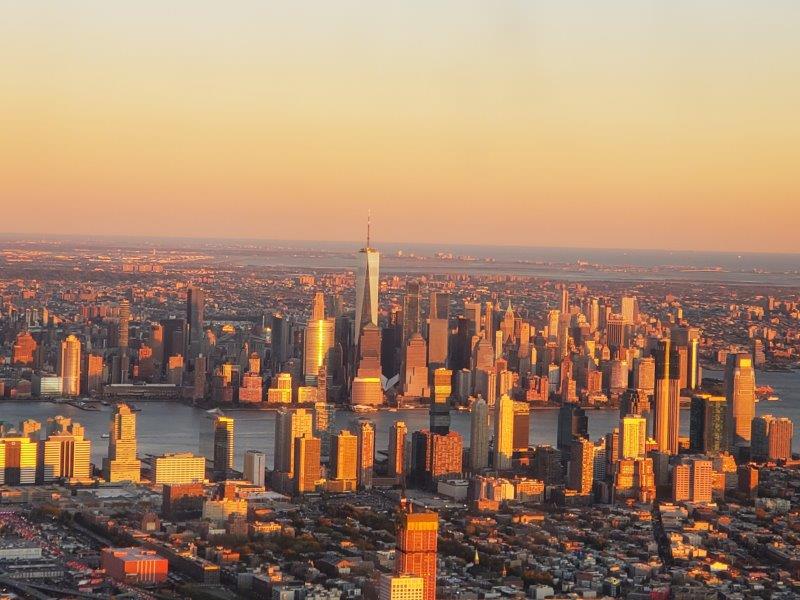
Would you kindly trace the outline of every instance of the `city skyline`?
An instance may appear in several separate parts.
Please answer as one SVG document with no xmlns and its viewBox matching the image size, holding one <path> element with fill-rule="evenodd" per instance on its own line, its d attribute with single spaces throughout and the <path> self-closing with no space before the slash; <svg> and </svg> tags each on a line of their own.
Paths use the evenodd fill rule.
<svg viewBox="0 0 800 600">
<path fill-rule="evenodd" d="M 219 236 L 226 222 L 242 237 L 302 239 L 324 236 L 339 240 L 362 239 L 361 215 L 371 208 L 378 226 L 375 239 L 457 242 L 465 239 L 491 244 L 797 252 L 791 224 L 799 217 L 794 172 L 800 131 L 793 112 L 800 96 L 795 57 L 800 49 L 795 33 L 800 14 L 797 3 L 708 2 L 699 6 L 621 1 L 579 7 L 551 2 L 498 6 L 479 3 L 405 4 L 386 11 L 352 1 L 335 8 L 320 2 L 304 8 L 243 3 L 236 12 L 208 3 L 179 5 L 169 13 L 153 2 L 124 7 L 91 2 L 75 7 L 18 5 L 9 13 L 0 30 L 14 61 L 8 63 L 3 108 L 12 118 L 2 145 L 4 196 L 10 199 L 5 230 L 156 235 L 169 223 L 173 234 Z M 565 214 L 580 215 L 566 229 L 541 225 Z M 34 205 L 47 217 L 34 225 L 25 214 Z M 125 206 L 125 220 L 111 207 Z"/>
</svg>

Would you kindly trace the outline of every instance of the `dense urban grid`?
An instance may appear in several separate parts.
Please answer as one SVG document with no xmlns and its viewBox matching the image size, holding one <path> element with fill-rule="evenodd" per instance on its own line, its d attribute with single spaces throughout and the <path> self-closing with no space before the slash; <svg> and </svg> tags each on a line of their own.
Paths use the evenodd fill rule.
<svg viewBox="0 0 800 600">
<path fill-rule="evenodd" d="M 590 264 L 530 266 L 543 272 L 527 275 L 484 258 L 440 252 L 425 256 L 395 254 L 391 273 L 381 275 L 381 256 L 368 243 L 341 267 L 315 268 L 315 252 L 277 249 L 302 267 L 281 267 L 244 260 L 260 249 L 232 244 L 140 248 L 91 242 L 7 240 L 0 247 L 0 588 L 23 598 L 79 597 L 435 600 L 441 598 L 781 599 L 800 596 L 800 471 L 793 455 L 793 425 L 774 389 L 756 382 L 760 373 L 793 372 L 800 360 L 800 292 L 797 288 L 672 277 L 681 267 L 650 269 Z M 159 454 L 140 453 L 141 414 L 162 410 L 166 435 Z M 256 439 L 237 435 L 241 422 L 266 411 L 275 418 Z M 195 432 L 164 408 L 178 404 L 203 415 L 203 428 Z M 101 412 L 108 420 L 107 433 L 93 440 L 80 421 Z M 552 444 L 532 439 L 531 428 L 540 416 L 553 418 Z M 613 425 L 591 440 L 589 422 L 602 413 Z M 170 438 L 190 433 L 198 442 L 190 453 Z M 12 417 L 28 406 L 41 406 L 42 419 Z M 387 443 L 379 445 L 375 422 L 388 423 Z"/>
</svg>

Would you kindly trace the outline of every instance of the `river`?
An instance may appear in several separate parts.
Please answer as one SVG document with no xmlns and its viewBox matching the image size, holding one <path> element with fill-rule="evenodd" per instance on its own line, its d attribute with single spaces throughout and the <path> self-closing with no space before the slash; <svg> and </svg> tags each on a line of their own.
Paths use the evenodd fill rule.
<svg viewBox="0 0 800 600">
<path fill-rule="evenodd" d="M 137 430 L 140 456 L 162 454 L 168 452 L 199 452 L 199 434 L 210 434 L 210 417 L 205 411 L 174 402 L 138 402 Z M 67 405 L 48 402 L 31 401 L 27 402 L 0 402 L 0 420 L 16 425 L 23 419 L 33 419 L 45 423 L 48 418 L 60 414 L 71 417 L 85 427 L 86 435 L 93 441 L 92 456 L 94 464 L 100 465 L 107 452 L 107 441 L 100 436 L 107 431 L 112 408 L 101 406 L 99 411 L 86 411 Z M 269 466 L 273 464 L 275 417 L 274 411 L 263 411 L 230 409 L 224 412 L 235 419 L 235 466 L 242 469 L 244 452 L 249 449 L 265 452 Z M 800 418 L 800 372 L 757 372 L 757 385 L 771 385 L 782 400 L 775 402 L 761 402 L 756 405 L 757 414 L 771 413 L 776 416 L 787 416 L 797 423 Z M 374 421 L 376 428 L 376 450 L 384 453 L 388 443 L 389 428 L 397 420 L 405 421 L 410 432 L 428 427 L 428 413 L 422 409 L 396 412 L 381 411 L 364 415 Z M 530 429 L 530 444 L 556 444 L 558 410 L 532 410 Z M 618 410 L 587 410 L 590 436 L 594 441 L 618 425 Z M 453 411 L 451 415 L 451 428 L 460 433 L 468 446 L 470 436 L 469 413 Z M 334 422 L 334 431 L 345 428 L 360 415 L 347 411 L 337 411 Z M 689 422 L 688 409 L 683 409 L 681 417 L 681 435 L 688 436 Z M 793 441 L 794 452 L 800 452 L 797 434 Z M 706 371 L 707 375 L 717 377 L 721 374 Z"/>
</svg>

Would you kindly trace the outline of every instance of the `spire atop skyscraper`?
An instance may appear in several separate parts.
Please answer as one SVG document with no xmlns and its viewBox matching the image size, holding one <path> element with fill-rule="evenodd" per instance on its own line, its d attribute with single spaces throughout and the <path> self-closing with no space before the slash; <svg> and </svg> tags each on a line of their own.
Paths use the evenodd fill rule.
<svg viewBox="0 0 800 600">
<path fill-rule="evenodd" d="M 370 247 L 370 239 L 371 217 L 371 209 L 368 209 L 367 226 L 366 247 L 368 250 Z"/>
</svg>

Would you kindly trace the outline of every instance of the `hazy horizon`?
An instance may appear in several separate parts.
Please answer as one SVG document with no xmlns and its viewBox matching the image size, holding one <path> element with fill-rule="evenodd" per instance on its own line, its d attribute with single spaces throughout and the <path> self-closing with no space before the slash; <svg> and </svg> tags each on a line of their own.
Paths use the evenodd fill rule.
<svg viewBox="0 0 800 600">
<path fill-rule="evenodd" d="M 244 0 L 234 7 L 205 1 L 125 4 L 89 0 L 79 3 L 19 3 L 7 9 L 0 26 L 5 52 L 0 110 L 8 116 L 0 142 L 4 229 L 14 232 L 221 237 L 346 241 L 363 239 L 365 213 L 372 208 L 376 240 L 455 244 L 800 253 L 795 227 L 800 219 L 800 121 L 795 113 L 800 102 L 800 3 L 791 0 L 678 2 L 611 0 L 602 3 L 445 1 L 390 4 L 346 0 L 342 2 L 266 3 Z"/>
</svg>

